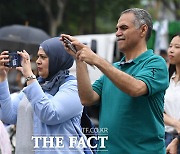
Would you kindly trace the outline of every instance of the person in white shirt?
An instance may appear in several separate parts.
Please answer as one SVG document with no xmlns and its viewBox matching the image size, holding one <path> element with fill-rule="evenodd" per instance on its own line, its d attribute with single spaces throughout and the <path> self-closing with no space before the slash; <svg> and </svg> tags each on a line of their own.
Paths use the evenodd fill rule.
<svg viewBox="0 0 180 154">
<path fill-rule="evenodd" d="M 11 154 L 12 152 L 11 145 L 8 133 L 4 125 L 0 119 L 0 153 L 3 154 Z"/>
<path fill-rule="evenodd" d="M 165 130 L 166 134 L 165 135 L 166 149 L 167 153 L 180 154 L 180 144 L 177 144 L 180 133 L 180 94 L 179 96 L 180 90 L 180 34 L 173 36 L 168 49 L 168 56 L 170 65 L 169 68 L 169 73 L 170 83 L 165 95 L 165 105 L 164 114 Z M 176 148 L 173 147 L 176 146 Z"/>
</svg>

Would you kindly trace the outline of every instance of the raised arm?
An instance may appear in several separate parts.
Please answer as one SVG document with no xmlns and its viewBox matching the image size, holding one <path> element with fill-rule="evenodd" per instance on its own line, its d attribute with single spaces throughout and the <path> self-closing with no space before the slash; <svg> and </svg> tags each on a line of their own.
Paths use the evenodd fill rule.
<svg viewBox="0 0 180 154">
<path fill-rule="evenodd" d="M 64 45 L 69 54 L 70 54 L 75 58 L 76 62 L 76 71 L 78 86 L 78 91 L 81 101 L 82 104 L 87 106 L 95 104 L 99 101 L 100 97 L 92 88 L 88 72 L 87 65 L 87 64 L 82 61 L 78 59 L 78 55 L 68 48 L 64 42 Z M 81 51 L 85 45 L 80 43 L 80 42 L 73 37 L 72 37 L 68 35 L 62 34 L 61 37 L 62 37 L 61 40 L 63 40 L 63 37 L 67 37 L 68 39 L 72 41 L 72 43 L 77 45 L 76 48 L 78 52 L 82 52 Z"/>
<path fill-rule="evenodd" d="M 81 101 L 82 104 L 87 106 L 95 104 L 99 101 L 100 97 L 92 88 L 88 72 L 87 68 L 87 64 L 84 63 L 84 62 L 77 60 L 76 61 L 76 70 L 78 86 L 78 91 Z"/>
<path fill-rule="evenodd" d="M 68 50 L 70 52 L 68 53 L 74 54 L 74 58 L 76 55 L 76 58 L 78 61 L 85 62 L 91 65 L 94 65 L 108 77 L 117 87 L 126 93 L 134 97 L 146 94 L 148 91 L 146 84 L 143 81 L 135 79 L 135 78 L 121 71 L 116 68 L 111 64 L 96 54 L 87 46 L 81 43 L 73 37 L 68 35 L 62 35 L 62 37 L 68 37 L 76 47 L 78 51 L 76 54 Z M 83 70 L 81 66 L 78 64 L 78 79 L 79 77 L 78 85 L 81 78 L 83 80 L 81 76 L 81 71 Z M 95 95 L 91 93 L 88 97 L 97 98 L 93 96 Z M 83 87 L 81 91 L 85 89 L 83 88 L 87 88 L 88 87 Z M 82 101 L 84 100 L 81 97 Z M 80 67 L 82 69 L 80 71 Z M 84 71 L 84 73 L 86 72 L 88 71 Z M 87 79 L 86 82 L 88 81 Z"/>
<path fill-rule="evenodd" d="M 142 81 L 135 78 L 128 74 L 121 71 L 116 68 L 111 64 L 102 58 L 98 56 L 97 57 L 92 59 L 94 59 L 94 65 L 100 69 L 117 87 L 123 91 L 131 96 L 135 97 L 140 96 L 146 94 L 147 94 L 148 90 L 146 84 Z"/>
<path fill-rule="evenodd" d="M 19 97 L 15 97 L 17 98 L 12 101 L 11 98 L 9 88 L 7 77 L 8 76 L 8 72 L 10 68 L 5 66 L 5 63 L 9 62 L 8 56 L 9 58 L 8 51 L 2 51 L 0 55 L 0 119 L 5 123 L 10 124 L 14 124 L 16 123 L 17 115 L 17 109 L 19 101 Z"/>
</svg>

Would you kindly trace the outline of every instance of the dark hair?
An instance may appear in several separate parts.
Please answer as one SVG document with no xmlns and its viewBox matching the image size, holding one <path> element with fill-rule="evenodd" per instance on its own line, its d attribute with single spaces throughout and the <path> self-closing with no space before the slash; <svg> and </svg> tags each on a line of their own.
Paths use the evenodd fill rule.
<svg viewBox="0 0 180 154">
<path fill-rule="evenodd" d="M 179 36 L 180 38 L 180 33 L 177 33 L 173 35 L 172 38 L 172 39 L 177 36 Z"/>
<path fill-rule="evenodd" d="M 174 73 L 175 71 L 176 73 L 176 65 L 174 64 L 170 64 L 169 67 L 169 81 L 170 79 Z M 173 35 L 172 39 L 177 36 L 179 36 L 180 38 L 180 33 L 176 33 L 178 34 Z"/>
<path fill-rule="evenodd" d="M 151 34 L 153 27 L 152 18 L 151 16 L 146 10 L 138 8 L 130 8 L 132 9 L 128 9 L 122 12 L 121 15 L 127 13 L 133 13 L 135 15 L 135 19 L 134 23 L 137 28 L 140 28 L 141 25 L 146 24 L 148 26 L 148 30 L 146 36 L 146 41 L 148 41 L 151 35 Z"/>
<path fill-rule="evenodd" d="M 163 54 L 167 54 L 167 51 L 165 49 L 161 49 L 160 51 L 160 55 Z"/>
<path fill-rule="evenodd" d="M 170 64 L 169 67 L 168 71 L 169 69 L 169 81 L 171 78 L 174 73 L 175 71 L 176 73 L 176 66 L 174 64 Z"/>
</svg>

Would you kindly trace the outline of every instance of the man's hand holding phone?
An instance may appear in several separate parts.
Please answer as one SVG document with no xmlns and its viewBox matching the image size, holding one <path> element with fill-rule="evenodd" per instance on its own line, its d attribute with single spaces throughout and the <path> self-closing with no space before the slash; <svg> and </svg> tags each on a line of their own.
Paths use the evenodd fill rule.
<svg viewBox="0 0 180 154">
<path fill-rule="evenodd" d="M 66 47 L 67 47 L 72 50 L 75 54 L 77 53 L 77 49 L 76 48 L 72 43 L 67 37 L 63 37 L 63 42 L 65 43 Z"/>
<path fill-rule="evenodd" d="M 63 41 L 64 44 L 70 54 L 75 57 L 79 56 L 81 54 L 75 54 L 86 46 L 85 45 L 81 43 L 77 40 L 74 38 L 68 35 L 64 34 L 62 34 L 60 40 Z M 88 64 L 94 69 L 95 69 L 94 65 L 92 65 L 84 61 L 82 61 Z M 76 44 L 76 45 L 73 44 L 77 43 Z M 70 49 L 71 51 L 72 52 L 69 51 Z M 73 55 L 72 53 L 73 51 Z M 72 38 L 72 41 L 71 39 Z"/>
</svg>

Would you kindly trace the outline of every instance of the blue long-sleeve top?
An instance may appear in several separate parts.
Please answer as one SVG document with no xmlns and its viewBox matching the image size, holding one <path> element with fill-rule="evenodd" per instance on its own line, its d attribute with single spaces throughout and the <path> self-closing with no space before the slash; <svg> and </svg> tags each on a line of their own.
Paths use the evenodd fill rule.
<svg viewBox="0 0 180 154">
<path fill-rule="evenodd" d="M 11 99 L 7 80 L 0 83 L 0 119 L 4 122 L 8 124 L 16 124 L 17 120 L 18 107 L 25 94 L 32 107 L 34 112 L 33 117 L 33 135 L 37 135 L 42 136 L 42 135 L 51 136 L 63 136 L 64 138 L 63 143 L 65 148 L 61 149 L 55 149 L 52 154 L 67 153 L 83 153 L 83 148 L 77 148 L 69 149 L 69 136 L 77 136 L 77 138 L 80 136 L 84 136 L 81 130 L 80 121 L 83 109 L 78 95 L 77 88 L 77 80 L 69 80 L 59 87 L 59 91 L 53 96 L 43 91 L 41 87 L 37 81 L 33 82 L 22 90 L 15 98 Z M 46 154 L 40 150 L 34 153 L 41 153 Z"/>
</svg>

